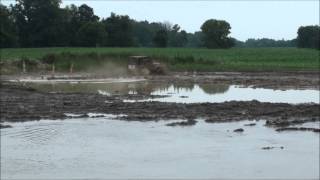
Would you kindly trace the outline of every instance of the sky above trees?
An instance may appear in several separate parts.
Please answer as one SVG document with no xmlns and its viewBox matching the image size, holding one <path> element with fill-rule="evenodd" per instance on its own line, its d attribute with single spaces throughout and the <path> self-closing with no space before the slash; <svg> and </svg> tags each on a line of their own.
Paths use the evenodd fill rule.
<svg viewBox="0 0 320 180">
<path fill-rule="evenodd" d="M 129 15 L 132 19 L 153 21 L 160 22 L 168 21 L 174 24 L 179 24 L 181 28 L 189 32 L 199 31 L 201 26 L 204 21 L 211 18 L 225 20 L 232 24 L 231 36 L 241 40 L 245 40 L 249 38 L 264 38 L 264 37 L 276 39 L 294 39 L 297 35 L 297 30 L 300 26 L 311 25 L 315 25 L 319 24 L 319 1 L 315 0 L 291 1 L 286 0 L 278 1 L 242 1 L 238 0 L 220 1 L 185 1 L 181 0 L 171 1 L 162 0 L 154 1 L 153 0 L 145 1 L 105 0 L 86 1 L 84 0 L 62 0 L 62 7 L 72 4 L 79 5 L 85 3 L 94 9 L 95 14 L 102 18 L 110 16 L 111 12 L 118 14 Z M 8 0 L 3 0 L 2 3 L 6 5 L 15 2 Z"/>
</svg>

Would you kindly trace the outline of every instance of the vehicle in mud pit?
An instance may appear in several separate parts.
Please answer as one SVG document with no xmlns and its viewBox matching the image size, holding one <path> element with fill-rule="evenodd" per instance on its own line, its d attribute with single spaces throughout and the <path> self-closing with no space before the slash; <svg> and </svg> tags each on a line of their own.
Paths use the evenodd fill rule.
<svg viewBox="0 0 320 180">
<path fill-rule="evenodd" d="M 160 75 L 165 74 L 165 69 L 164 65 L 159 62 L 156 61 L 147 56 L 130 56 L 129 59 L 130 57 L 128 64 L 128 70 L 130 74 L 138 75 L 150 75 L 148 74 L 155 75 Z"/>
</svg>

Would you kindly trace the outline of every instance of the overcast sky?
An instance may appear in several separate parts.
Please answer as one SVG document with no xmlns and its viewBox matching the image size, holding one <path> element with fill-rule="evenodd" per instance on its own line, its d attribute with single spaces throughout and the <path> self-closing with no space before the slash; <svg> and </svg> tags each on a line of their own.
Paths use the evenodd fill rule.
<svg viewBox="0 0 320 180">
<path fill-rule="evenodd" d="M 295 38 L 298 27 L 302 25 L 314 25 L 319 24 L 319 0 L 313 0 L 290 1 L 286 0 L 278 1 L 273 0 L 265 1 L 241 1 L 237 0 L 219 1 L 182 1 L 151 1 L 135 1 L 115 0 L 111 1 L 99 0 L 90 1 L 80 0 L 76 1 L 72 0 L 62 0 L 62 7 L 71 4 L 81 5 L 85 3 L 94 9 L 96 15 L 100 17 L 109 17 L 111 12 L 115 12 L 116 14 L 127 15 L 136 20 L 146 20 L 154 22 L 161 22 L 168 21 L 174 24 L 179 24 L 181 28 L 189 32 L 199 31 L 201 24 L 208 19 L 220 19 L 228 21 L 231 25 L 231 36 L 241 40 L 245 40 L 249 38 L 262 38 L 264 37 L 278 39 L 291 39 Z M 6 5 L 10 1 L 3 1 Z"/>
</svg>

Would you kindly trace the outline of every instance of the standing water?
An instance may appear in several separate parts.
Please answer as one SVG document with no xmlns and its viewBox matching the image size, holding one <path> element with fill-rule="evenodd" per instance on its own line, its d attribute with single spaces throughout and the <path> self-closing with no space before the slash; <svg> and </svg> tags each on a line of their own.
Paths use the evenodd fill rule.
<svg viewBox="0 0 320 180">
<path fill-rule="evenodd" d="M 84 92 L 99 93 L 105 95 L 112 95 L 119 94 L 123 95 L 130 94 L 143 94 L 167 96 L 160 98 L 141 100 L 144 101 L 157 101 L 166 102 L 189 103 L 202 103 L 206 102 L 217 103 L 228 101 L 246 101 L 257 100 L 261 102 L 282 103 L 291 103 L 295 104 L 300 103 L 319 103 L 320 95 L 320 91 L 313 89 L 306 89 L 302 90 L 294 89 L 280 90 L 260 88 L 244 87 L 238 85 L 218 84 L 195 84 L 191 83 L 187 84 L 178 84 L 158 83 L 139 80 L 140 81 L 122 81 L 117 82 L 111 81 L 106 83 L 93 81 L 94 82 L 77 82 L 67 83 L 63 82 L 57 83 L 58 82 L 49 83 L 45 81 L 47 83 L 28 83 L 27 85 L 42 91 L 80 92 Z M 135 101 L 126 101 L 130 103 Z"/>
<path fill-rule="evenodd" d="M 9 123 L 13 128 L 1 129 L 1 179 L 45 179 L 49 177 L 62 179 L 89 178 L 189 178 L 228 178 L 255 179 L 259 178 L 282 179 L 319 179 L 319 134 L 312 132 L 278 132 L 271 128 L 265 127 L 263 120 L 256 122 L 256 126 L 243 126 L 253 121 L 247 121 L 209 124 L 200 119 L 196 126 L 186 127 L 173 127 L 165 126 L 169 121 L 149 122 L 132 122 L 113 120 L 111 116 L 101 118 L 85 118 L 49 121 L 51 120 L 43 120 L 34 122 L 16 123 Z M 47 92 L 83 92 L 98 93 L 109 96 L 133 94 L 166 95 L 166 97 L 151 99 L 145 99 L 141 101 L 155 101 L 193 103 L 204 102 L 245 101 L 256 100 L 264 102 L 301 103 L 319 103 L 319 90 L 277 90 L 245 87 L 222 84 L 178 84 L 156 83 L 144 81 L 96 82 L 81 82 L 40 82 L 26 83 L 26 85 Z M 310 127 L 319 127 L 320 123 L 308 123 L 301 126 Z M 243 128 L 245 132 L 239 133 L 232 131 L 239 128 Z"/>
<path fill-rule="evenodd" d="M 62 121 L 55 121 L 43 120 L 38 122 L 12 123 L 13 128 L 1 129 L 1 178 L 44 179 L 48 177 L 65 179 L 78 178 L 223 178 L 234 178 L 249 179 L 265 178 L 289 179 L 293 178 L 306 179 L 319 177 L 319 134 L 311 132 L 277 132 L 273 129 L 265 127 L 263 121 L 258 121 L 256 126 L 249 127 L 244 125 L 253 121 L 247 121 L 227 123 L 208 124 L 201 120 L 193 127 L 174 127 L 164 126 L 168 121 L 152 122 L 130 122 L 114 120 L 107 118 L 96 118 L 94 119 L 73 119 Z M 237 128 L 244 128 L 244 132 L 240 134 L 232 131 Z M 262 147 L 273 147 L 273 149 L 266 150 Z"/>
</svg>

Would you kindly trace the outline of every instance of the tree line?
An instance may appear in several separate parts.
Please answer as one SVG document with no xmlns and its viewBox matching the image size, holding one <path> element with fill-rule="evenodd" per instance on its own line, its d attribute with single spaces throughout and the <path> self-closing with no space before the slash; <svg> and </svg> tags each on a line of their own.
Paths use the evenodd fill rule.
<svg viewBox="0 0 320 180">
<path fill-rule="evenodd" d="M 271 47 L 296 47 L 297 45 L 296 39 L 290 40 L 276 40 L 267 38 L 255 39 L 251 38 L 243 42 L 241 41 L 236 41 L 235 44 L 236 47 L 244 47 L 253 48 L 258 47 L 256 48 Z"/>
<path fill-rule="evenodd" d="M 94 47 L 98 46 L 113 47 L 183 47 L 187 45 L 188 39 L 192 34 L 182 30 L 179 25 L 166 22 L 162 23 L 158 22 L 138 21 L 131 19 L 129 16 L 112 13 L 109 17 L 100 19 L 94 12 L 92 8 L 85 4 L 79 6 L 71 5 L 64 8 L 60 8 L 61 0 L 17 0 L 15 4 L 8 7 L 0 4 L 1 42 L 1 47 L 45 47 L 68 46 Z M 189 46 L 199 46 L 197 45 L 192 45 L 189 41 Z M 194 40 L 197 42 L 201 40 Z"/>
<path fill-rule="evenodd" d="M 8 7 L 0 4 L 0 32 L 1 48 L 14 47 L 62 47 L 66 46 L 81 47 L 200 47 L 215 48 L 246 47 L 291 47 L 296 46 L 306 48 L 319 48 L 319 26 L 314 26 L 300 27 L 298 31 L 298 35 L 297 39 L 288 41 L 282 40 L 277 41 L 270 39 L 249 39 L 244 42 L 239 41 L 229 36 L 231 28 L 230 24 L 223 20 L 209 19 L 202 24 L 201 30 L 194 33 L 189 33 L 184 30 L 177 24 L 172 24 L 169 22 L 159 22 L 137 21 L 126 15 L 118 15 L 113 13 L 108 17 L 102 19 L 95 15 L 93 9 L 85 4 L 79 6 L 71 5 L 61 8 L 61 0 L 16 0 L 15 4 Z"/>
<path fill-rule="evenodd" d="M 319 49 L 320 47 L 320 26 L 316 25 L 314 26 L 301 26 L 298 30 L 297 35 L 298 33 L 297 38 L 290 40 L 276 40 L 267 38 L 257 39 L 249 39 L 244 42 L 240 41 L 239 41 L 235 39 L 235 46 L 238 47 L 251 47 L 249 48 L 256 47 L 293 47 L 306 48 L 310 48 Z"/>
</svg>

